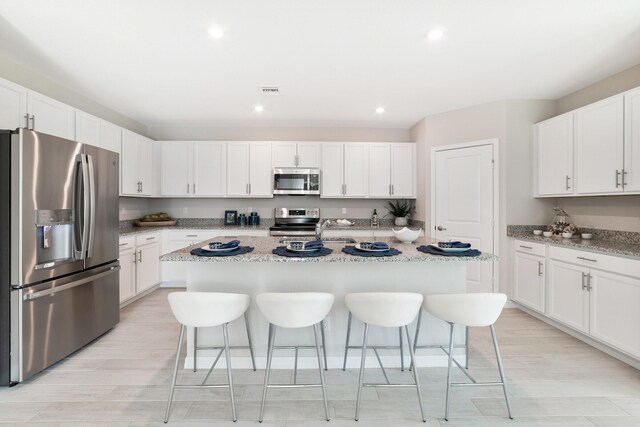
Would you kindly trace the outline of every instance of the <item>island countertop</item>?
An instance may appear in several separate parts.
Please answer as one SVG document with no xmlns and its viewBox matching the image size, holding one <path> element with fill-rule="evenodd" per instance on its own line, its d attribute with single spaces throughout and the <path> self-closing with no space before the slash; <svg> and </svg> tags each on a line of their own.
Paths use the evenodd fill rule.
<svg viewBox="0 0 640 427">
<path fill-rule="evenodd" d="M 418 246 L 430 244 L 435 244 L 436 241 L 428 237 L 422 237 L 413 243 L 401 243 L 397 239 L 377 237 L 376 241 L 388 243 L 392 248 L 399 250 L 401 254 L 385 257 L 362 257 L 352 255 L 342 252 L 342 248 L 354 244 L 327 242 L 324 246 L 333 250 L 331 254 L 319 257 L 286 257 L 273 254 L 272 250 L 279 246 L 287 246 L 279 241 L 283 237 L 256 237 L 240 236 L 241 246 L 250 246 L 254 248 L 252 252 L 245 254 L 233 256 L 215 256 L 209 257 L 191 255 L 190 250 L 208 245 L 210 239 L 199 243 L 164 255 L 160 257 L 160 261 L 185 262 L 221 262 L 225 263 L 244 262 L 355 262 L 443 262 L 493 261 L 499 259 L 495 255 L 484 252 L 480 256 L 472 257 L 440 256 L 423 253 L 417 250 Z M 366 238 L 354 239 L 358 242 L 372 240 Z M 231 236 L 217 240 L 224 241 L 232 240 Z"/>
</svg>

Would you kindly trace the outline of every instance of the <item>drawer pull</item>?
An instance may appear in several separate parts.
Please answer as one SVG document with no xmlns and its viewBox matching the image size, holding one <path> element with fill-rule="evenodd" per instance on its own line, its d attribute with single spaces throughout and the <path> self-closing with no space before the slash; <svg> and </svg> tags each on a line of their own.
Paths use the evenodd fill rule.
<svg viewBox="0 0 640 427">
<path fill-rule="evenodd" d="M 532 250 L 534 248 L 530 246 L 520 245 L 521 248 L 523 248 Z"/>
<path fill-rule="evenodd" d="M 128 245 L 128 243 L 120 243 L 119 246 L 124 246 Z"/>
<path fill-rule="evenodd" d="M 146 238 L 146 240 L 154 240 L 157 238 L 155 237 L 150 237 Z"/>
<path fill-rule="evenodd" d="M 190 234 L 191 235 L 186 235 L 186 237 L 198 237 L 198 235 L 194 235 Z"/>
<path fill-rule="evenodd" d="M 584 261 L 597 262 L 597 260 L 595 259 L 591 259 L 584 257 L 582 257 L 578 256 L 577 259 L 584 260 Z"/>
</svg>

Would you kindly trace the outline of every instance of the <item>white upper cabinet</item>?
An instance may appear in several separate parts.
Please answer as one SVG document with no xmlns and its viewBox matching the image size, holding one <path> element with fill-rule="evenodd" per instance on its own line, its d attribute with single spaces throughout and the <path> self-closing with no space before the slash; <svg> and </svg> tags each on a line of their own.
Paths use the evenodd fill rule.
<svg viewBox="0 0 640 427">
<path fill-rule="evenodd" d="M 368 159 L 369 155 L 368 144 L 364 143 L 324 143 L 322 146 L 322 186 L 321 197 L 330 198 L 359 198 L 368 196 Z"/>
<path fill-rule="evenodd" d="M 624 95 L 618 95 L 584 107 L 575 111 L 576 189 L 578 194 L 591 194 L 618 193 L 623 191 L 622 176 L 624 165 Z"/>
<path fill-rule="evenodd" d="M 272 164 L 274 168 L 286 167 L 319 168 L 321 165 L 321 144 L 312 142 L 274 142 L 272 145 Z"/>
<path fill-rule="evenodd" d="M 227 195 L 237 197 L 273 197 L 272 186 L 271 143 L 267 142 L 233 142 L 227 144 Z"/>
<path fill-rule="evenodd" d="M 101 132 L 100 127 L 100 120 L 99 118 L 84 112 L 77 110 L 75 112 L 75 123 L 76 129 L 75 131 L 76 141 L 81 143 L 99 147 L 101 146 L 100 141 Z"/>
<path fill-rule="evenodd" d="M 118 126 L 103 120 L 100 120 L 100 147 L 117 153 L 121 153 L 122 129 Z"/>
<path fill-rule="evenodd" d="M 218 142 L 205 142 L 168 141 L 160 142 L 161 178 L 160 196 L 192 197 L 196 196 L 217 197 L 225 195 L 226 166 L 226 144 Z"/>
<path fill-rule="evenodd" d="M 536 124 L 534 128 L 535 134 L 535 147 L 534 154 L 537 167 L 537 187 L 536 196 L 570 195 L 574 193 L 573 159 L 573 113 L 567 113 Z"/>
<path fill-rule="evenodd" d="M 373 143 L 369 145 L 369 197 L 394 198 L 411 198 L 416 197 L 416 159 L 415 144 L 411 143 Z"/>
<path fill-rule="evenodd" d="M 122 134 L 121 161 L 121 194 L 135 196 L 147 196 L 151 195 L 152 189 L 152 169 L 151 165 L 152 161 L 152 142 L 150 139 L 127 130 L 123 129 Z"/>
<path fill-rule="evenodd" d="M 27 109 L 30 116 L 30 128 L 36 131 L 56 136 L 73 140 L 75 139 L 75 109 L 67 105 L 35 92 L 28 91 L 27 96 Z"/>
<path fill-rule="evenodd" d="M 0 79 L 0 129 L 9 129 L 13 130 L 17 128 L 27 126 L 27 90 L 20 86 L 6 80 Z"/>
<path fill-rule="evenodd" d="M 624 162 L 623 183 L 624 191 L 633 192 L 640 192 L 640 87 L 625 93 L 625 132 L 624 155 Z"/>
</svg>

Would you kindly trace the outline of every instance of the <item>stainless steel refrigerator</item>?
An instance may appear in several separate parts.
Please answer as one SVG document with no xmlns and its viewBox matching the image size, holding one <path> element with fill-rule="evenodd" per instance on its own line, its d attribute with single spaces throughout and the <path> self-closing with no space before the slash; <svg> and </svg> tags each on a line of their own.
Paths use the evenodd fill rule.
<svg viewBox="0 0 640 427">
<path fill-rule="evenodd" d="M 119 200 L 119 155 L 113 152 L 26 129 L 0 132 L 0 384 L 7 385 L 22 381 L 60 360 L 111 329 L 119 321 L 118 226 Z"/>
</svg>

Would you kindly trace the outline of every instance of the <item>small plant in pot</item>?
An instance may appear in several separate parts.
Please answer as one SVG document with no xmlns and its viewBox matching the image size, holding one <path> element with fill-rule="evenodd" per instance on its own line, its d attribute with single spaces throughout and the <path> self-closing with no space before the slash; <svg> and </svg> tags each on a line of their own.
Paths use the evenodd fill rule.
<svg viewBox="0 0 640 427">
<path fill-rule="evenodd" d="M 409 216 L 416 212 L 415 204 L 414 200 L 400 199 L 396 201 L 389 201 L 385 207 L 389 213 L 388 215 L 393 215 L 395 218 L 395 226 L 406 226 L 408 223 Z"/>
</svg>

